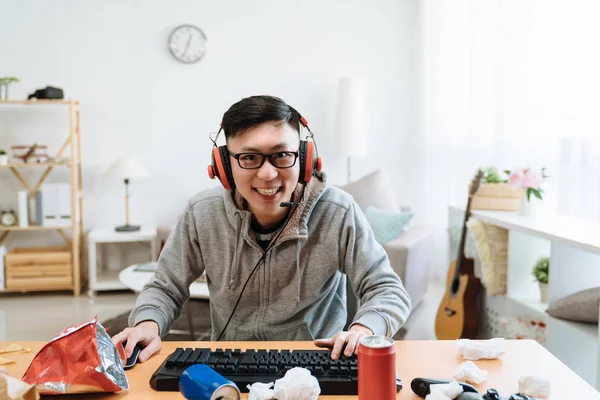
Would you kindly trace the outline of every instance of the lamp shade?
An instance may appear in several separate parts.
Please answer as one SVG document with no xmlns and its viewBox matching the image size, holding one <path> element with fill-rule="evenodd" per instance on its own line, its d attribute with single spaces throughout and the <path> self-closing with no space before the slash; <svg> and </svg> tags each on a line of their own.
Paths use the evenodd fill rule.
<svg viewBox="0 0 600 400">
<path fill-rule="evenodd" d="M 339 80 L 337 101 L 335 126 L 337 142 L 337 146 L 341 151 L 343 156 L 350 157 L 365 157 L 367 150 L 366 125 L 365 104 L 365 87 L 363 78 L 344 78 Z"/>
<path fill-rule="evenodd" d="M 105 174 L 110 177 L 118 178 L 123 179 L 131 179 L 136 178 L 149 177 L 150 174 L 145 168 L 138 160 L 131 158 L 119 158 L 106 170 Z"/>
</svg>

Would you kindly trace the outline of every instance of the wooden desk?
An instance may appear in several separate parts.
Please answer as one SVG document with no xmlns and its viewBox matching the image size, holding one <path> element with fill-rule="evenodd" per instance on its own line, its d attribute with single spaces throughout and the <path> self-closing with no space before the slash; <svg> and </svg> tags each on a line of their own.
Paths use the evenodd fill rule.
<svg viewBox="0 0 600 400">
<path fill-rule="evenodd" d="M 507 397 L 518 391 L 518 377 L 524 375 L 541 375 L 551 380 L 551 400 L 583 399 L 587 400 L 600 399 L 600 393 L 593 388 L 535 341 L 505 341 L 507 353 L 498 360 L 482 361 L 475 362 L 479 367 L 488 371 L 488 380 L 479 386 L 480 391 L 490 388 L 497 388 L 502 395 Z M 403 388 L 397 399 L 418 399 L 410 388 L 410 381 L 416 377 L 426 377 L 451 379 L 455 367 L 464 360 L 458 355 L 456 343 L 452 341 L 397 341 L 396 345 L 397 349 L 397 370 L 403 382 Z M 129 391 L 101 397 L 103 399 L 182 399 L 181 394 L 176 392 L 157 392 L 150 388 L 149 383 L 150 376 L 170 353 L 177 347 L 190 347 L 272 349 L 315 349 L 311 342 L 164 342 L 162 350 L 145 363 L 137 365 L 127 372 L 130 385 Z M 31 346 L 33 353 L 14 353 L 2 354 L 6 358 L 16 360 L 16 364 L 6 365 L 10 375 L 21 377 L 36 353 L 45 344 L 42 342 L 17 342 L 23 346 Z M 71 400 L 82 398 L 98 398 L 98 396 L 79 395 L 67 397 Z M 352 399 L 357 398 L 350 396 L 331 396 L 327 399 Z M 0 342 L 0 347 L 7 346 L 10 342 Z M 248 397 L 243 393 L 243 400 Z"/>
</svg>

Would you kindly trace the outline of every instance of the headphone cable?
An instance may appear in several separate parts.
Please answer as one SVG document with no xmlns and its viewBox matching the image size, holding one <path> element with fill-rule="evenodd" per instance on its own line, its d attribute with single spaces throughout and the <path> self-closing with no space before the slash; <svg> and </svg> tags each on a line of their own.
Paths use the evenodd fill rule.
<svg viewBox="0 0 600 400">
<path fill-rule="evenodd" d="M 300 204 L 303 203 L 304 198 L 304 194 L 306 187 L 306 182 L 303 186 L 301 198 L 301 203 L 293 203 L 293 209 L 291 213 L 289 213 L 288 217 L 276 236 L 271 242 L 255 266 L 246 280 L 238 297 L 234 307 L 224 327 L 219 335 L 215 341 L 220 341 L 220 340 L 227 328 L 240 302 L 246 287 L 254 273 L 263 262 L 267 254 L 271 249 L 279 238 L 282 233 Z"/>
</svg>

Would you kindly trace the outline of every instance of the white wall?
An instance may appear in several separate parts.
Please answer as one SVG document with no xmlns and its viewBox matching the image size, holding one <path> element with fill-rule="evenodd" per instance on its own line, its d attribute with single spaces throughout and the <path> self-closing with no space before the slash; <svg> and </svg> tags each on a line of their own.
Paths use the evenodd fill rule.
<svg viewBox="0 0 600 400">
<path fill-rule="evenodd" d="M 417 1 L 378 0 L 366 1 L 307 0 L 303 1 L 157 1 L 109 1 L 97 2 L 68 0 L 38 1 L 2 1 L 2 22 L 0 26 L 0 76 L 18 76 L 22 82 L 11 87 L 10 99 L 21 99 L 37 88 L 53 85 L 63 88 L 67 97 L 81 101 L 82 116 L 85 228 L 117 225 L 124 222 L 123 183 L 107 180 L 101 173 L 119 156 L 138 157 L 152 174 L 152 178 L 132 182 L 132 223 L 166 223 L 174 221 L 188 198 L 196 192 L 215 185 L 206 175 L 211 145 L 207 135 L 217 129 L 224 110 L 241 98 L 256 94 L 273 94 L 281 97 L 305 115 L 317 138 L 325 168 L 334 183 L 345 183 L 345 160 L 336 155 L 332 129 L 337 79 L 344 76 L 364 76 L 367 81 L 369 135 L 371 140 L 367 159 L 353 161 L 353 176 L 358 177 L 380 166 L 390 168 L 399 199 L 410 199 L 404 184 L 403 161 L 411 151 L 404 145 L 417 128 L 417 9 Z M 47 143 L 56 151 L 66 131 L 66 114 L 55 108 L 4 107 L 0 108 L 0 148 L 16 144 Z M 186 23 L 198 25 L 208 37 L 209 51 L 201 62 L 192 66 L 176 62 L 168 52 L 167 39 L 174 26 Z M 0 172 L 0 208 L 15 206 L 18 181 L 6 170 Z"/>
</svg>

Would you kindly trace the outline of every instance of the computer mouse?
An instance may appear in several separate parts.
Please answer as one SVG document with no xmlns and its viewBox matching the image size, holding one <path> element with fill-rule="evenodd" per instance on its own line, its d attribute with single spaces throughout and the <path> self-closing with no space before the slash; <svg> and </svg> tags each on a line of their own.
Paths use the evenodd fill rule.
<svg viewBox="0 0 600 400">
<path fill-rule="evenodd" d="M 137 362 L 139 357 L 140 352 L 142 351 L 144 347 L 139 343 L 138 342 L 135 346 L 131 355 L 126 361 L 124 364 L 124 369 L 127 370 L 133 368 Z M 124 341 L 123 346 L 125 349 L 126 343 Z"/>
</svg>

